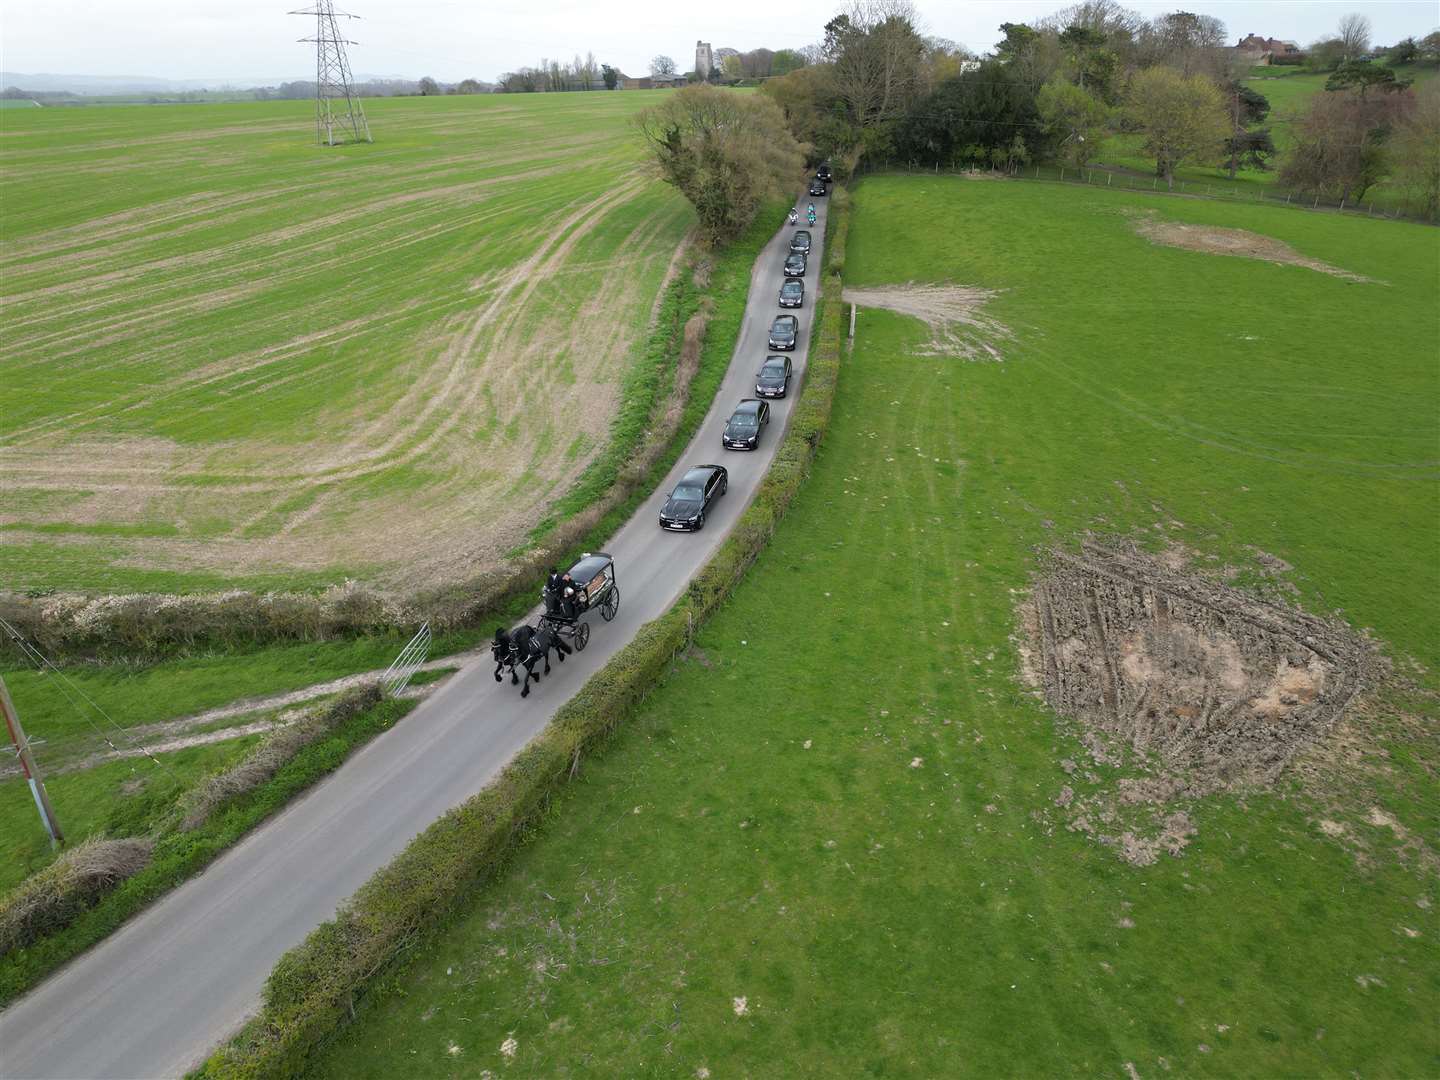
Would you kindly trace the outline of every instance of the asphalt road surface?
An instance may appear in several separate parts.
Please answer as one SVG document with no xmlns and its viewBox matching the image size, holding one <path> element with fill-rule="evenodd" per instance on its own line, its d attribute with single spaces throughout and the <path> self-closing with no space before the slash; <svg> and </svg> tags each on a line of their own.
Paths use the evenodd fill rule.
<svg viewBox="0 0 1440 1080">
<path fill-rule="evenodd" d="M 719 443 L 723 426 L 738 399 L 754 396 L 754 378 L 767 352 L 767 332 L 774 316 L 792 227 L 782 227 L 757 260 L 737 347 L 721 389 L 693 442 L 664 482 L 605 547 L 615 558 L 622 604 L 613 623 L 589 614 L 593 632 L 586 652 L 574 654 L 521 700 L 517 686 L 495 684 L 489 662 L 473 662 L 458 672 L 400 723 L 362 749 L 338 771 L 190 880 L 0 1014 L 0 1077 L 171 1077 L 185 1074 L 257 1009 L 262 985 L 279 957 L 303 938 L 431 822 L 478 791 L 547 723 L 559 706 L 636 633 L 639 627 L 668 608 L 724 538 L 755 492 L 786 427 L 805 368 L 821 262 L 827 198 L 815 198 L 819 220 L 815 227 L 791 395 L 772 404 L 772 420 L 757 452 L 724 451 Z M 700 533 L 666 533 L 657 526 L 658 511 L 684 468 L 701 463 L 721 463 L 729 469 L 729 491 L 712 509 Z"/>
</svg>

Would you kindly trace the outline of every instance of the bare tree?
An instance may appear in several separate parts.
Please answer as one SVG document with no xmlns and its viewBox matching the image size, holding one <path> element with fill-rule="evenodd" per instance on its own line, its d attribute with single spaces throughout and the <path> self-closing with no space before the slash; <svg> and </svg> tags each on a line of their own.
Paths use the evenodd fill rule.
<svg viewBox="0 0 1440 1080">
<path fill-rule="evenodd" d="M 1370 50 L 1371 30 L 1371 23 L 1367 16 L 1356 13 L 1344 15 L 1340 21 L 1337 33 L 1343 47 L 1343 61 L 1353 61 L 1366 54 Z"/>
<path fill-rule="evenodd" d="M 1184 77 L 1202 73 L 1216 76 L 1224 66 L 1225 55 L 1222 51 L 1227 41 L 1225 23 L 1212 16 L 1178 11 L 1155 18 L 1146 33 L 1145 50 L 1151 63 L 1162 63 L 1177 69 Z"/>
<path fill-rule="evenodd" d="M 674 76 L 678 69 L 674 59 L 666 55 L 661 54 L 654 57 L 650 62 L 650 72 L 652 76 Z"/>
<path fill-rule="evenodd" d="M 1411 198 L 1411 206 L 1430 222 L 1440 221 L 1440 81 L 1432 79 L 1423 84 L 1417 93 L 1415 107 L 1399 126 L 1394 138 L 1396 178 Z"/>
<path fill-rule="evenodd" d="M 855 123 L 862 128 L 900 116 L 921 90 L 921 60 L 926 51 L 925 42 L 917 30 L 918 16 L 911 0 L 852 0 L 842 12 L 826 24 L 825 51 L 833 61 L 835 86 Z"/>
</svg>

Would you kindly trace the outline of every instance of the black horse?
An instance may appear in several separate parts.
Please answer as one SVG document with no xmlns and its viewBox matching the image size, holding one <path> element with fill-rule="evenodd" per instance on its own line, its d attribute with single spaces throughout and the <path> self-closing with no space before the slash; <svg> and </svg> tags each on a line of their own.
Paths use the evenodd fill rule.
<svg viewBox="0 0 1440 1080">
<path fill-rule="evenodd" d="M 552 649 L 556 651 L 560 662 L 574 650 L 544 624 L 537 628 L 526 624 L 509 631 L 501 627 L 497 629 L 492 645 L 492 656 L 496 663 L 495 678 L 497 682 L 502 681 L 502 670 L 509 669 L 512 685 L 520 682 L 518 670 L 522 666 L 525 670 L 524 686 L 521 694 L 522 698 L 528 696 L 532 677 L 537 683 L 542 675 L 534 671 L 535 666 L 543 660 L 543 674 L 551 674 L 549 654 Z"/>
</svg>

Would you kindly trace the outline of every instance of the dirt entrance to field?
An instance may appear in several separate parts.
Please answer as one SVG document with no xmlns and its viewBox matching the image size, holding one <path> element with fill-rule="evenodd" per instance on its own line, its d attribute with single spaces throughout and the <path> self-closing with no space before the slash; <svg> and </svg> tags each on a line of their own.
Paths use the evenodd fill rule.
<svg viewBox="0 0 1440 1080">
<path fill-rule="evenodd" d="M 1212 254 L 1245 257 L 1275 263 L 1300 266 L 1357 283 L 1383 283 L 1303 255 L 1279 239 L 1241 229 L 1194 225 L 1163 219 L 1152 212 L 1134 216 L 1135 228 L 1143 236 L 1157 244 Z"/>
<path fill-rule="evenodd" d="M 1001 361 L 1001 345 L 1013 336 L 1009 328 L 983 311 L 984 306 L 997 295 L 996 291 L 982 288 L 951 285 L 911 285 L 870 288 L 846 288 L 842 300 L 862 307 L 881 308 L 920 319 L 930 329 L 931 341 L 917 350 L 919 355 L 949 356 L 969 360 Z"/>
<path fill-rule="evenodd" d="M 1374 654 L 1363 638 L 1344 626 L 1263 599 L 1186 570 L 1183 551 L 1154 556 L 1125 541 L 1089 539 L 1079 553 L 1052 551 L 1021 609 L 1023 675 L 1055 711 L 1075 725 L 1094 767 L 1139 763 L 1142 774 L 1106 782 L 1096 771 L 1071 761 L 1062 763 L 1081 792 L 1067 784 L 1055 799 L 1068 828 L 1095 836 L 1137 866 L 1154 862 L 1162 850 L 1178 854 L 1194 830 L 1183 808 L 1189 800 L 1221 791 L 1252 790 L 1272 785 L 1296 754 L 1325 738 L 1374 673 Z"/>
</svg>

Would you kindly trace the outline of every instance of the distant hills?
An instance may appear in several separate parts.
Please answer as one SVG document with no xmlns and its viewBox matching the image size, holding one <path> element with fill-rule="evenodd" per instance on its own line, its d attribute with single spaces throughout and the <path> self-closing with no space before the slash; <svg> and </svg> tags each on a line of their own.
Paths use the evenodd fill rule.
<svg viewBox="0 0 1440 1080">
<path fill-rule="evenodd" d="M 0 88 L 15 87 L 38 93 L 55 93 L 66 92 L 85 95 L 144 93 L 171 93 L 202 90 L 243 89 L 278 86 L 282 83 L 315 78 L 313 70 L 306 74 L 277 77 L 238 77 L 195 79 L 173 79 L 151 76 L 129 75 L 86 75 L 0 71 Z M 358 73 L 355 77 L 357 82 L 398 78 Z"/>
</svg>

